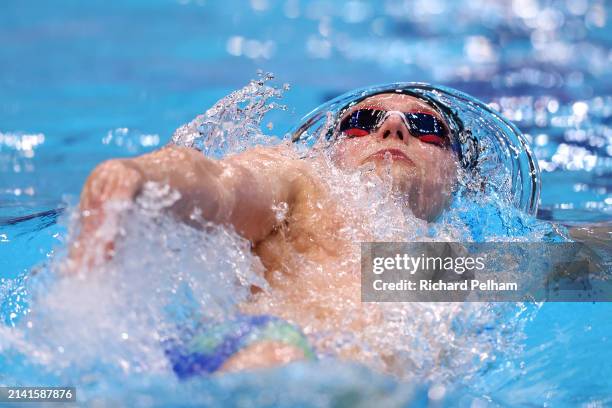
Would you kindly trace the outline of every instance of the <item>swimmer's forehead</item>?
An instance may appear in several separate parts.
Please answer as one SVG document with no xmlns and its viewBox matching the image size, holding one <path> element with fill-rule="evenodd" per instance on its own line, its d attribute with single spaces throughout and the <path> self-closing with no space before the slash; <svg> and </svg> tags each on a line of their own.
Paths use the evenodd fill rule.
<svg viewBox="0 0 612 408">
<path fill-rule="evenodd" d="M 419 112 L 432 114 L 438 118 L 444 123 L 445 122 L 441 115 L 436 111 L 426 102 L 415 97 L 409 95 L 393 93 L 386 93 L 382 94 L 374 95 L 365 99 L 348 109 L 345 115 L 349 114 L 356 110 L 367 108 L 377 109 L 389 111 L 414 112 Z"/>
</svg>

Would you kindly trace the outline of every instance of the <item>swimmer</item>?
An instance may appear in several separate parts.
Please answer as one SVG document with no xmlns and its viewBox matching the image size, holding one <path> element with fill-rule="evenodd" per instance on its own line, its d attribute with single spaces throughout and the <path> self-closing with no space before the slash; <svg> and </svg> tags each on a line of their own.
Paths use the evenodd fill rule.
<svg viewBox="0 0 612 408">
<path fill-rule="evenodd" d="M 198 213 L 206 220 L 232 227 L 252 244 L 252 250 L 265 265 L 265 277 L 272 289 L 268 292 L 253 287 L 253 299 L 242 307 L 244 314 L 252 318 L 240 320 L 238 333 L 199 353 L 199 363 L 185 363 L 179 358 L 174 365 L 184 373 L 226 371 L 272 366 L 310 357 L 311 351 L 303 345 L 300 329 L 305 333 L 319 332 L 345 323 L 352 330 L 364 330 L 378 318 L 361 310 L 359 269 L 337 272 L 344 260 L 354 256 L 354 241 L 337 232 L 358 227 L 359 215 L 347 210 L 347 205 L 330 192 L 320 158 L 301 158 L 291 146 L 257 147 L 216 161 L 193 149 L 171 145 L 136 158 L 111 160 L 101 164 L 91 173 L 84 186 L 80 200 L 81 222 L 80 234 L 71 247 L 68 264 L 70 270 L 82 272 L 112 257 L 123 206 L 108 203 L 128 203 L 136 200 L 147 182 L 162 183 L 179 192 L 181 197 L 167 211 L 182 222 L 198 226 L 191 215 Z M 343 109 L 334 125 L 329 153 L 332 165 L 343 172 L 351 173 L 365 166 L 375 171 L 381 178 L 390 176 L 394 200 L 424 222 L 434 220 L 450 203 L 460 164 L 452 127 L 441 110 L 425 99 L 410 94 L 385 92 L 370 96 Z M 310 263 L 318 265 L 306 274 L 300 272 Z M 281 218 L 275 209 L 286 205 L 287 210 Z M 257 321 L 256 316 L 274 316 L 272 320 Z M 365 242 L 369 231 L 362 231 Z"/>
</svg>

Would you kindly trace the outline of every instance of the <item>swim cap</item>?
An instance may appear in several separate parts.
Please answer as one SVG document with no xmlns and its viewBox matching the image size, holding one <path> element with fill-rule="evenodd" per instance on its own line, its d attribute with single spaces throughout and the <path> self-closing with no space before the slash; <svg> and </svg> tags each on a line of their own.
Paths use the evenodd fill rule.
<svg viewBox="0 0 612 408">
<path fill-rule="evenodd" d="M 335 130 L 340 119 L 346 110 L 363 100 L 374 95 L 385 93 L 394 93 L 410 95 L 427 103 L 443 117 L 450 126 L 452 143 L 464 172 L 461 182 L 464 192 L 496 193 L 502 197 L 508 198 L 514 205 L 530 214 L 535 215 L 539 199 L 540 185 L 539 167 L 524 135 L 510 122 L 483 103 L 462 92 L 450 88 L 434 86 L 423 83 L 412 83 L 408 82 L 374 86 L 355 90 L 344 94 L 320 106 L 305 116 L 291 132 L 291 140 L 306 152 L 316 145 L 329 144 L 335 140 Z"/>
</svg>

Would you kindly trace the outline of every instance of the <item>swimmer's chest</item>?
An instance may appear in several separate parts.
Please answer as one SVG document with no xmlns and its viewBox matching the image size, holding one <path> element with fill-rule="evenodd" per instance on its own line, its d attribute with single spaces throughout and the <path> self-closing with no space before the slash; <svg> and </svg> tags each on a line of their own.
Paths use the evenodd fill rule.
<svg viewBox="0 0 612 408">
<path fill-rule="evenodd" d="M 340 254 L 339 249 L 345 244 L 338 232 L 343 228 L 346 222 L 337 210 L 337 205 L 327 197 L 322 195 L 316 196 L 306 195 L 295 202 L 284 220 L 265 238 L 254 246 L 254 253 L 260 257 L 267 270 L 283 270 L 296 267 L 294 263 L 308 261 L 321 263 L 333 258 L 337 258 Z"/>
</svg>

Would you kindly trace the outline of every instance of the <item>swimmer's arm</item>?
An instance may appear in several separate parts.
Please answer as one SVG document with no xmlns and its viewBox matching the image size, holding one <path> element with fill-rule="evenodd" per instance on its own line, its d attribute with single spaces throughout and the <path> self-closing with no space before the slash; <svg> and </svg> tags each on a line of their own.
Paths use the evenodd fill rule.
<svg viewBox="0 0 612 408">
<path fill-rule="evenodd" d="M 155 152 L 131 159 L 110 160 L 98 166 L 92 173 L 85 184 L 81 197 L 80 207 L 82 218 L 80 235 L 71 248 L 70 258 L 75 261 L 77 269 L 86 264 L 91 265 L 97 263 L 92 259 L 84 259 L 104 253 L 104 258 L 109 259 L 113 249 L 115 235 L 118 228 L 118 215 L 122 206 L 108 206 L 112 202 L 119 203 L 132 201 L 141 193 L 147 182 L 154 182 L 171 187 L 179 193 L 180 197 L 168 210 L 186 223 L 193 222 L 193 214 L 199 214 L 203 219 L 217 223 L 233 225 L 240 234 L 254 243 L 266 237 L 278 222 L 273 207 L 284 202 L 291 208 L 296 191 L 303 190 L 304 163 L 292 156 L 287 148 L 255 148 L 223 160 L 215 160 L 207 158 L 197 151 L 177 146 L 167 146 Z"/>
<path fill-rule="evenodd" d="M 82 191 L 79 205 L 80 229 L 77 238 L 70 243 L 68 262 L 64 266 L 67 272 L 74 273 L 101 263 L 106 260 L 110 259 L 114 246 L 114 238 L 118 230 L 118 217 L 121 212 L 121 208 L 131 201 L 142 185 L 142 175 L 138 170 L 128 165 L 126 161 L 118 160 L 110 160 L 96 167 L 87 180 Z"/>
<path fill-rule="evenodd" d="M 216 160 L 205 157 L 202 153 L 194 150 L 175 146 L 170 146 L 156 152 L 133 159 L 131 164 L 139 169 L 145 181 L 153 181 L 168 185 L 179 192 L 182 197 L 169 210 L 186 223 L 192 223 L 194 214 L 199 214 L 203 219 L 221 224 L 231 225 L 244 237 L 254 242 L 258 242 L 267 236 L 279 222 L 275 210 L 281 203 L 286 203 L 289 208 L 295 200 L 296 191 L 304 190 L 304 175 L 306 171 L 303 161 L 296 159 L 288 148 L 280 147 L 257 147 L 222 160 Z"/>
</svg>

